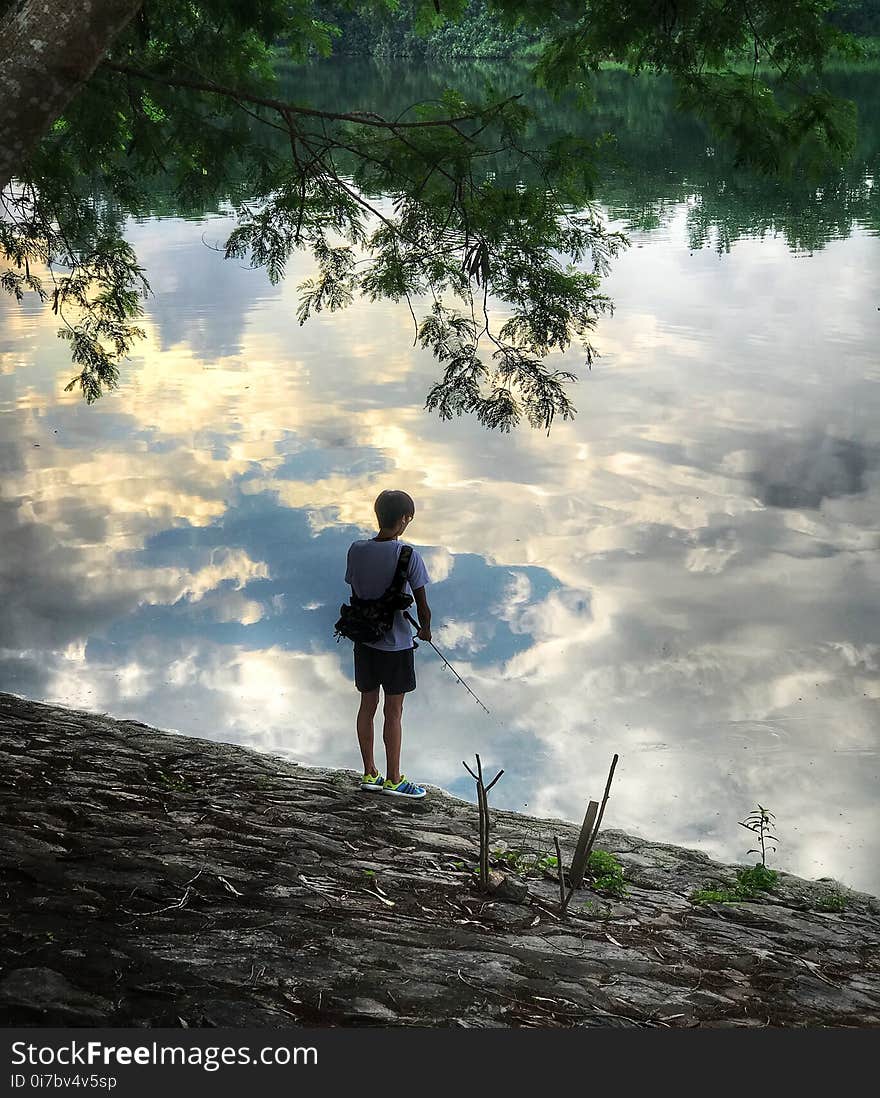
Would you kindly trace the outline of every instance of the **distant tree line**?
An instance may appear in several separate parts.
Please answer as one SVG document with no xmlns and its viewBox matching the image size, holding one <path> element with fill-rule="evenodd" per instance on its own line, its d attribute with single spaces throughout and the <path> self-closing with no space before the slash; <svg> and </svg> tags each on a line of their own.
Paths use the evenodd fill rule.
<svg viewBox="0 0 880 1098">
<path fill-rule="evenodd" d="M 880 36 L 880 0 L 838 0 L 834 10 L 829 13 L 829 21 L 840 29 L 859 36 Z"/>
<path fill-rule="evenodd" d="M 355 56 L 396 57 L 435 59 L 479 58 L 491 59 L 537 56 L 543 40 L 542 34 L 531 27 L 505 21 L 483 0 L 470 0 L 461 18 L 420 33 L 415 18 L 416 0 L 402 0 L 395 10 L 364 9 L 351 10 L 335 3 L 320 4 L 324 19 L 338 27 L 342 34 L 333 41 L 333 54 Z"/>
<path fill-rule="evenodd" d="M 429 30 L 419 30 L 416 16 L 417 0 L 402 0 L 394 11 L 374 7 L 353 9 L 347 5 L 329 2 L 317 5 L 323 18 L 342 32 L 333 42 L 333 54 L 353 56 L 398 57 L 449 60 L 469 58 L 500 59 L 519 57 L 536 57 L 545 41 L 542 33 L 530 26 L 505 20 L 484 0 L 469 0 L 461 17 Z M 846 32 L 865 37 L 880 36 L 880 0 L 837 0 L 826 15 L 829 23 Z"/>
</svg>

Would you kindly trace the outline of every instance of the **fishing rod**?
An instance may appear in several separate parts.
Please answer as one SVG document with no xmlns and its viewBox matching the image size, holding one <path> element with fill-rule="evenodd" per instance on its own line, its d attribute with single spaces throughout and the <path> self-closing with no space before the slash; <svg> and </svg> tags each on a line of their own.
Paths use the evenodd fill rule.
<svg viewBox="0 0 880 1098">
<path fill-rule="evenodd" d="M 465 688 L 483 709 L 486 713 L 491 715 L 489 710 L 470 688 L 455 669 L 446 658 L 433 643 L 430 639 L 428 642 L 434 650 L 457 679 Z M 420 626 L 411 616 L 408 611 L 404 611 L 404 615 L 411 625 L 419 630 Z"/>
</svg>

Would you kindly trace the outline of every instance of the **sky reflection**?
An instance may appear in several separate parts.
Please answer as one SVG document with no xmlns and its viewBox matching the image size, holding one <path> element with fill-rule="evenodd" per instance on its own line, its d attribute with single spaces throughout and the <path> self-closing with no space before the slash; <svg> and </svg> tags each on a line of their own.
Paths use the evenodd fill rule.
<svg viewBox="0 0 880 1098">
<path fill-rule="evenodd" d="M 406 704 L 405 765 L 411 775 L 471 795 L 461 761 L 475 751 L 507 771 L 492 800 L 536 814 L 580 818 L 587 799 L 600 794 L 611 755 L 622 755 L 606 823 L 743 861 L 749 840 L 738 824 L 759 800 L 779 817 L 780 867 L 880 892 L 878 806 L 880 424 L 876 354 L 878 239 L 858 233 L 805 258 L 774 240 L 738 242 L 729 255 L 688 251 L 686 205 L 655 234 L 638 236 L 607 282 L 618 311 L 597 333 L 603 357 L 577 387 L 578 418 L 544 434 L 490 435 L 471 422 L 442 423 L 420 411 L 435 365 L 413 342 L 407 310 L 380 304 L 296 325 L 296 282 L 309 271 L 305 260 L 279 288 L 204 246 L 224 237 L 224 220 L 146 222 L 133 227 L 132 241 L 159 294 L 148 303 L 147 342 L 123 374 L 122 387 L 90 409 L 62 388 L 72 371 L 51 320 L 0 301 L 0 540 L 0 688 L 283 754 L 310 764 L 356 766 L 350 646 L 333 643 L 347 544 L 371 527 L 371 502 L 381 487 L 403 486 L 419 507 L 410 535 L 427 559 L 438 643 L 492 711 L 488 718 L 425 646 L 418 652 L 419 690 Z"/>
</svg>

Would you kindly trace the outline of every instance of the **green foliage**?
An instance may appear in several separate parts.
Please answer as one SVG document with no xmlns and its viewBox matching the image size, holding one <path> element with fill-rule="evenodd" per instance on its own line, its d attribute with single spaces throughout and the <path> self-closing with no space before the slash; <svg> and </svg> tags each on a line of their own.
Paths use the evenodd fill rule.
<svg viewBox="0 0 880 1098">
<path fill-rule="evenodd" d="M 814 902 L 815 908 L 821 911 L 839 913 L 846 910 L 848 903 L 847 897 L 843 893 L 832 890 L 828 890 L 818 897 Z"/>
<path fill-rule="evenodd" d="M 742 894 L 749 894 L 754 895 L 761 891 L 770 891 L 778 878 L 777 872 L 768 869 L 763 865 L 756 864 L 755 866 L 741 870 L 737 874 L 737 890 Z"/>
<path fill-rule="evenodd" d="M 824 18 L 825 5 L 815 0 L 757 0 L 747 7 L 711 0 L 680 4 L 630 0 L 617 4 L 513 0 L 442 0 L 374 0 L 331 5 L 295 0 L 152 0 L 116 39 L 107 57 L 19 172 L 0 209 L 0 253 L 8 262 L 0 286 L 18 299 L 31 292 L 56 310 L 78 371 L 72 381 L 90 402 L 117 383 L 119 364 L 142 334 L 137 324 L 148 283 L 124 237 L 125 219 L 143 214 L 155 192 L 164 190 L 183 211 L 233 207 L 239 220 L 225 254 L 265 268 L 271 281 L 282 279 L 293 251 L 309 251 L 317 272 L 301 286 L 300 322 L 315 312 L 342 309 L 356 299 L 405 301 L 412 313 L 416 342 L 433 353 L 442 371 L 425 404 L 444 418 L 470 414 L 488 428 L 508 430 L 523 420 L 543 430 L 575 413 L 568 393 L 574 374 L 546 367 L 545 357 L 579 343 L 587 367 L 595 354 L 589 335 L 612 306 L 599 289 L 609 263 L 627 242 L 609 231 L 593 202 L 601 142 L 563 133 L 544 143 L 533 141 L 537 122 L 522 97 L 487 88 L 476 99 L 449 89 L 434 101 L 410 104 L 396 117 L 383 118 L 356 102 L 335 111 L 319 110 L 298 96 L 279 98 L 278 53 L 296 61 L 328 54 L 358 11 L 445 41 L 447 52 L 474 47 L 480 30 L 544 46 L 533 77 L 556 95 L 575 88 L 589 100 L 590 80 L 606 61 L 671 74 L 682 99 L 734 144 L 739 162 L 775 172 L 840 160 L 852 146 L 855 120 L 850 108 L 825 91 L 821 73 L 827 57 L 848 49 L 847 38 Z M 772 85 L 755 66 L 749 77 L 735 68 L 753 54 L 776 72 Z"/>
<path fill-rule="evenodd" d="M 509 18 L 498 12 L 489 0 L 459 0 L 442 3 L 440 14 L 432 4 L 428 10 L 412 0 L 401 0 L 387 10 L 370 5 L 362 5 L 352 11 L 340 11 L 338 4 L 327 3 L 317 5 L 324 18 L 334 21 L 340 31 L 334 43 L 334 52 L 348 55 L 447 61 L 461 58 L 476 59 L 532 56 L 540 47 L 541 32 L 523 26 L 518 18 Z M 422 14 L 419 18 L 417 11 L 421 6 Z"/>
<path fill-rule="evenodd" d="M 168 774 L 157 769 L 151 777 L 151 779 L 154 783 L 167 790 L 182 793 L 190 793 L 194 791 L 192 786 L 182 773 L 172 773 Z"/>
<path fill-rule="evenodd" d="M 610 904 L 601 904 L 595 901 L 587 901 L 584 903 L 578 904 L 576 908 L 577 912 L 583 917 L 595 919 L 609 920 L 613 914 L 613 910 Z"/>
<path fill-rule="evenodd" d="M 699 904 L 710 903 L 728 903 L 746 901 L 756 898 L 762 892 L 771 891 L 778 877 L 777 873 L 760 864 L 737 871 L 735 885 L 731 888 L 715 889 L 707 887 L 701 890 L 696 890 L 691 896 L 691 901 Z"/>
<path fill-rule="evenodd" d="M 794 250 L 807 253 L 820 249 L 830 240 L 848 236 L 854 225 L 862 225 L 870 232 L 880 231 L 880 191 L 871 184 L 878 171 L 880 91 L 873 69 L 840 65 L 828 78 L 836 95 L 858 100 L 860 123 L 859 144 L 854 158 L 843 168 L 828 167 L 819 178 L 811 178 L 803 171 L 782 180 L 736 166 L 734 152 L 718 142 L 702 121 L 672 109 L 677 96 L 669 78 L 645 76 L 634 82 L 625 72 L 604 72 L 595 81 L 596 99 L 592 112 L 597 127 L 613 128 L 617 139 L 606 147 L 599 167 L 602 197 L 611 217 L 622 222 L 625 230 L 647 230 L 664 223 L 687 201 L 687 230 L 691 249 L 712 247 L 720 253 L 728 252 L 738 239 L 778 236 Z"/>
<path fill-rule="evenodd" d="M 541 877 L 547 874 L 555 875 L 557 871 L 557 859 L 555 855 L 543 854 L 516 849 L 497 849 L 492 851 L 492 860 L 495 865 L 526 877 Z"/>
<path fill-rule="evenodd" d="M 656 4 L 651 0 L 630 0 L 618 6 L 596 2 L 590 3 L 573 31 L 565 29 L 548 45 L 537 70 L 540 79 L 551 89 L 562 90 L 579 78 L 585 87 L 604 61 L 615 61 L 635 72 L 646 70 L 671 74 L 676 83 L 682 108 L 701 114 L 717 132 L 734 145 L 738 162 L 772 174 L 791 169 L 806 151 L 810 163 L 843 160 L 853 148 L 854 124 L 850 106 L 830 101 L 821 84 L 822 67 L 829 56 L 856 52 L 846 36 L 825 21 L 822 6 L 811 0 L 761 0 L 748 7 L 710 0 L 684 5 Z M 753 64 L 747 76 L 737 70 L 747 58 Z"/>
<path fill-rule="evenodd" d="M 761 892 L 771 891 L 778 878 L 777 872 L 766 867 L 766 845 L 780 841 L 769 831 L 775 822 L 775 816 L 759 803 L 755 810 L 743 821 L 739 821 L 739 825 L 759 836 L 759 848 L 750 849 L 747 853 L 761 853 L 761 862 L 738 871 L 735 883 L 732 888 L 717 889 L 707 888 L 695 891 L 691 897 L 692 901 L 698 903 L 720 902 L 724 903 L 749 900 L 759 896 Z"/>
<path fill-rule="evenodd" d="M 0 251 L 10 266 L 0 273 L 0 287 L 20 301 L 30 291 L 63 322 L 59 335 L 70 343 L 72 361 L 81 371 L 66 385 L 68 391 L 78 385 L 89 404 L 100 395 L 103 387 L 114 387 L 118 376 L 117 362 L 144 333 L 132 321 L 141 314 L 141 304 L 150 287 L 131 247 L 121 237 L 111 211 L 99 208 L 92 197 L 71 185 L 65 195 L 67 219 L 56 219 L 57 187 L 14 182 L 0 198 L 6 216 L 0 220 Z"/>
<path fill-rule="evenodd" d="M 719 903 L 730 903 L 742 899 L 735 891 L 727 889 L 712 889 L 708 888 L 693 891 L 690 897 L 691 901 L 698 904 Z"/>
<path fill-rule="evenodd" d="M 494 864 L 525 877 L 558 877 L 558 860 L 555 854 L 531 852 L 515 849 L 497 849 L 492 852 L 492 859 Z M 590 854 L 587 866 L 587 877 L 590 888 L 605 895 L 617 898 L 624 896 L 626 892 L 622 867 L 613 854 L 602 850 L 593 850 Z"/>
<path fill-rule="evenodd" d="M 846 32 L 862 36 L 871 36 L 880 35 L 880 0 L 838 0 L 828 12 L 828 20 L 834 26 Z"/>
<path fill-rule="evenodd" d="M 842 164 L 853 151 L 856 134 L 856 119 L 854 103 L 839 100 L 821 89 L 802 95 L 791 106 L 783 105 L 766 85 L 756 90 L 753 77 L 737 73 L 694 75 L 681 86 L 679 100 L 681 108 L 702 115 L 716 133 L 727 139 L 736 149 L 735 164 L 752 166 L 771 174 L 790 174 L 797 165 L 810 176 L 818 176 L 830 161 Z"/>
<path fill-rule="evenodd" d="M 626 889 L 622 867 L 613 854 L 599 849 L 594 849 L 589 856 L 587 864 L 587 873 L 590 879 L 590 887 L 596 891 L 619 899 L 626 895 Z"/>
<path fill-rule="evenodd" d="M 759 847 L 751 849 L 746 854 L 761 853 L 761 866 L 766 868 L 766 845 L 781 841 L 771 833 L 771 829 L 775 824 L 775 816 L 759 803 L 756 808 L 744 821 L 740 821 L 739 825 L 752 832 L 758 837 Z M 777 848 L 774 844 L 772 848 L 774 854 Z"/>
</svg>

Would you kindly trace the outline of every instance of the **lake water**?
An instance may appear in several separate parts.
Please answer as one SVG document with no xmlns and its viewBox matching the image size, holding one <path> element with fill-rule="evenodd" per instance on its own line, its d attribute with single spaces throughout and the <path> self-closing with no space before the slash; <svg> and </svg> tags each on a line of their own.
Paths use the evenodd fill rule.
<svg viewBox="0 0 880 1098">
<path fill-rule="evenodd" d="M 492 803 L 533 814 L 579 819 L 589 798 L 599 798 L 613 752 L 621 754 L 605 824 L 745 862 L 750 836 L 737 824 L 759 802 L 776 814 L 781 844 L 770 865 L 880 893 L 880 628 L 880 210 L 877 72 L 841 73 L 839 83 L 859 100 L 865 122 L 855 163 L 822 186 L 758 182 L 733 172 L 696 122 L 676 116 L 664 85 L 608 73 L 599 88 L 600 121 L 622 127 L 618 150 L 599 184 L 599 198 L 633 241 L 605 283 L 617 311 L 596 330 L 602 358 L 575 388 L 576 421 L 542 432 L 491 435 L 471 421 L 441 422 L 421 409 L 437 367 L 413 342 L 406 307 L 365 304 L 296 325 L 297 282 L 312 270 L 303 256 L 281 286 L 211 250 L 233 226 L 227 215 L 149 218 L 131 225 L 130 235 L 156 293 L 147 305 L 146 340 L 123 371 L 121 387 L 90 408 L 62 388 L 73 372 L 52 316 L 0 299 L 0 689 L 285 755 L 307 764 L 357 767 L 350 644 L 333 641 L 348 543 L 372 531 L 372 499 L 385 486 L 407 489 L 418 505 L 408 536 L 429 564 L 436 641 L 492 712 L 487 717 L 425 644 L 416 655 L 420 688 L 405 707 L 404 764 L 408 775 L 474 797 L 462 759 L 506 768 Z M 425 93 L 429 78 L 368 65 L 336 65 L 308 75 L 313 102 L 398 103 Z M 574 124 L 561 108 L 540 117 L 548 131 Z M 574 353 L 559 365 L 583 371 Z"/>
</svg>

